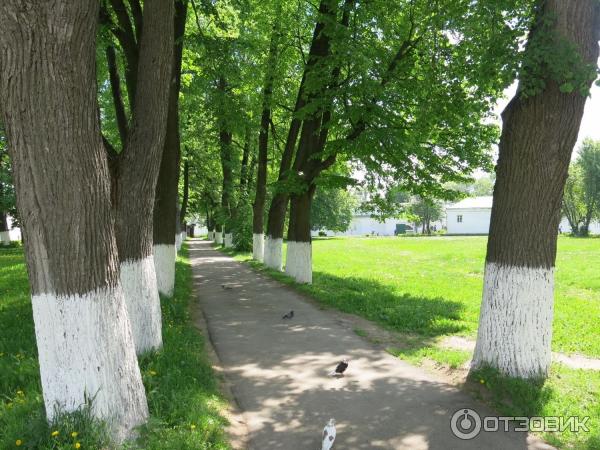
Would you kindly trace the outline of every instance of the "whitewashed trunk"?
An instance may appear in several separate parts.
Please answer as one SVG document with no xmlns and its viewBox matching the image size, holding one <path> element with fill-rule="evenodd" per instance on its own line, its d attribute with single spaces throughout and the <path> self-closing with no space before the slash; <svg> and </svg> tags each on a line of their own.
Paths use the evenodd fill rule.
<svg viewBox="0 0 600 450">
<path fill-rule="evenodd" d="M 0 244 L 6 246 L 10 245 L 11 240 L 10 237 L 10 232 L 8 231 L 3 231 L 1 232 L 0 233 Z"/>
<path fill-rule="evenodd" d="M 207 234 L 207 240 L 213 240 L 213 233 L 212 231 L 208 231 Z"/>
<path fill-rule="evenodd" d="M 294 278 L 297 282 L 312 284 L 312 246 L 310 242 L 300 242 L 288 241 L 287 245 L 286 266 L 285 270 L 286 274 Z"/>
<path fill-rule="evenodd" d="M 232 233 L 225 233 L 224 236 L 224 247 L 227 248 L 233 247 L 233 240 Z"/>
<path fill-rule="evenodd" d="M 222 232 L 218 231 L 216 233 L 215 231 L 214 242 L 219 245 L 223 244 L 223 239 Z"/>
<path fill-rule="evenodd" d="M 529 378 L 547 375 L 551 360 L 551 352 L 553 309 L 554 277 L 553 269 L 509 266 L 498 265 L 494 263 L 486 263 L 483 296 L 476 347 L 472 364 L 474 368 L 488 365 L 497 369 L 503 374 L 514 377 Z"/>
<path fill-rule="evenodd" d="M 138 355 L 150 350 L 162 348 L 162 323 L 160 303 L 153 255 L 141 260 L 129 261 L 122 262 L 120 266 L 120 279 L 124 294 L 136 351 Z"/>
<path fill-rule="evenodd" d="M 175 236 L 175 246 L 177 251 L 179 251 L 181 248 L 181 243 L 182 245 L 181 239 L 181 235 L 180 233 L 176 233 Z"/>
<path fill-rule="evenodd" d="M 156 244 L 153 248 L 153 255 L 157 284 L 157 286 L 159 293 L 169 297 L 173 295 L 175 280 L 175 265 L 177 253 L 175 245 L 163 244 Z"/>
<path fill-rule="evenodd" d="M 282 271 L 283 267 L 282 258 L 282 252 L 283 240 L 282 238 L 274 239 L 268 236 L 266 236 L 264 244 L 264 263 L 266 266 L 279 271 Z"/>
<path fill-rule="evenodd" d="M 136 358 L 131 330 L 122 290 L 118 287 L 100 289 L 80 295 L 58 296 L 51 294 L 40 294 L 32 297 L 32 302 L 42 387 L 46 412 L 51 423 L 57 411 L 71 412 L 83 406 L 87 400 L 92 399 L 92 413 L 108 422 L 118 441 L 130 435 L 133 429 L 146 421 L 148 414 L 145 392 Z"/>
<path fill-rule="evenodd" d="M 182 244 L 186 241 L 187 237 L 187 233 L 184 231 L 182 231 L 181 234 L 181 244 L 179 245 L 184 245 Z"/>
<path fill-rule="evenodd" d="M 261 233 L 253 233 L 253 259 L 262 263 L 264 259 L 264 235 Z"/>
</svg>

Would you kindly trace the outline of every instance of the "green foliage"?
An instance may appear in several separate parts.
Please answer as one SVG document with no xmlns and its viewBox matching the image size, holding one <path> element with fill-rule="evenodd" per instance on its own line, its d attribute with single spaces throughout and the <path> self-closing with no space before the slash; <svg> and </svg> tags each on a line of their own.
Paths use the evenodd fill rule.
<svg viewBox="0 0 600 450">
<path fill-rule="evenodd" d="M 10 214 L 13 218 L 17 218 L 14 186 L 12 178 L 12 169 L 8 152 L 6 137 L 1 122 L 0 125 L 0 212 Z"/>
<path fill-rule="evenodd" d="M 544 10 L 544 2 L 539 2 L 536 20 L 533 26 L 536 32 L 531 34 L 521 69 L 519 91 L 523 97 L 535 96 L 544 90 L 549 82 L 557 82 L 562 93 L 578 92 L 582 96 L 588 96 L 591 82 L 597 78 L 598 74 L 597 65 L 586 64 L 573 42 L 567 40 L 558 33 L 555 26 L 557 18 Z"/>
<path fill-rule="evenodd" d="M 412 201 L 407 209 L 407 212 L 417 224 L 422 225 L 423 233 L 431 234 L 431 223 L 441 219 L 444 213 L 443 206 L 439 200 L 424 198 L 420 196 L 416 196 Z"/>
<path fill-rule="evenodd" d="M 345 232 L 351 223 L 352 217 L 358 203 L 353 194 L 344 189 L 336 188 L 326 188 L 319 186 L 316 191 L 312 205 L 311 212 L 311 224 L 313 230 L 330 230 L 340 232 Z"/>
<path fill-rule="evenodd" d="M 568 178 L 565 185 L 562 207 L 562 212 L 570 224 L 572 234 L 576 236 L 588 236 L 590 221 L 600 216 L 600 143 L 587 139 L 583 143 L 575 162 L 571 164 Z"/>
<path fill-rule="evenodd" d="M 193 324 L 189 309 L 192 296 L 191 268 L 185 247 L 178 257 L 175 292 L 172 298 L 162 299 L 164 350 L 144 356 L 140 362 L 151 414 L 149 424 L 143 428 L 139 442 L 124 447 L 162 450 L 199 449 L 228 449 L 223 432 L 224 420 L 221 415 L 225 402 L 219 393 L 215 375 L 204 353 L 204 342 Z M 40 382 L 34 329 L 27 275 L 21 248 L 10 249 L 0 249 L 0 290 L 2 297 L 0 304 L 0 388 L 0 449 L 16 448 L 17 439 L 21 441 L 20 448 L 35 450 L 73 450 L 78 441 L 83 449 L 113 449 L 103 424 L 91 419 L 88 407 L 71 414 L 60 414 L 57 422 L 50 427 L 46 420 Z"/>
<path fill-rule="evenodd" d="M 246 199 L 242 199 L 238 204 L 236 208 L 235 213 L 231 221 L 231 228 L 233 235 L 233 245 L 236 250 L 241 251 L 248 251 L 252 250 L 253 239 L 252 226 L 252 206 Z"/>
</svg>

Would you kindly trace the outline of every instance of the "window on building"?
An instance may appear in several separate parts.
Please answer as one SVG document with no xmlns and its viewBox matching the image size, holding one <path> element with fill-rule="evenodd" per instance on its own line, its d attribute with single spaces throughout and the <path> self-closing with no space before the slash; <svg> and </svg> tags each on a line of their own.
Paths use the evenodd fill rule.
<svg viewBox="0 0 600 450">
<path fill-rule="evenodd" d="M 457 223 L 462 223 L 463 221 L 463 216 L 461 215 L 457 215 Z"/>
</svg>

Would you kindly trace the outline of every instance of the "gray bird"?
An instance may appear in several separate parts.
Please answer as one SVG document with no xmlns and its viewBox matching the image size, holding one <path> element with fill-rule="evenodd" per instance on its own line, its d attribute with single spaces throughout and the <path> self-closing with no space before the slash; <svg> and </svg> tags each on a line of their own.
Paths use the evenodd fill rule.
<svg viewBox="0 0 600 450">
<path fill-rule="evenodd" d="M 223 284 L 220 286 L 224 289 L 228 290 L 233 289 L 232 287 L 224 284 Z"/>
<path fill-rule="evenodd" d="M 291 311 L 283 316 L 282 315 L 282 320 L 291 319 L 294 317 L 294 312 L 292 309 Z"/>
</svg>

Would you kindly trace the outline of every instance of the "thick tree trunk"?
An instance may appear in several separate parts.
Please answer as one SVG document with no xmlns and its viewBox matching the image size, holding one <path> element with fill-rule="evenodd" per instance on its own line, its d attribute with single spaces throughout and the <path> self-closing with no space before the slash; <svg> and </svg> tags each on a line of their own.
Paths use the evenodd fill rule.
<svg viewBox="0 0 600 450">
<path fill-rule="evenodd" d="M 17 201 L 26 238 L 25 253 L 29 275 L 42 387 L 47 417 L 52 422 L 57 411 L 74 411 L 93 398 L 92 410 L 93 416 L 107 420 L 117 440 L 122 441 L 147 419 L 148 410 L 123 293 L 119 280 L 119 264 L 111 208 L 109 171 L 98 124 L 95 70 L 95 34 L 99 5 L 97 1 L 83 0 L 61 5 L 42 2 L 34 8 L 24 8 L 21 1 L 0 1 L 0 98 L 13 166 Z"/>
<path fill-rule="evenodd" d="M 580 92 L 562 93 L 556 81 L 546 78 L 544 91 L 526 98 L 520 90 L 502 114 L 504 124 L 501 138 L 486 262 L 483 296 L 477 342 L 473 362 L 473 368 L 489 365 L 506 375 L 527 378 L 547 375 L 551 359 L 554 269 L 561 201 L 571 155 L 577 137 L 586 99 Z M 551 31 L 572 43 L 585 62 L 595 67 L 598 56 L 599 5 L 593 0 L 547 0 L 544 5 L 537 22 L 530 35 L 530 43 L 542 29 L 539 24 L 542 17 L 553 16 Z M 521 79 L 520 87 L 529 80 Z"/>
<path fill-rule="evenodd" d="M 312 283 L 312 253 L 310 217 L 311 205 L 316 186 L 312 184 L 305 193 L 292 196 L 290 210 L 290 219 L 288 235 L 286 265 L 285 272 L 299 283 Z"/>
<path fill-rule="evenodd" d="M 161 294 L 168 296 L 173 294 L 175 279 L 177 200 L 180 164 L 179 104 L 180 78 L 184 35 L 187 10 L 187 0 L 177 0 L 175 4 L 174 31 L 174 43 L 167 123 L 165 141 L 156 189 L 156 197 L 153 216 L 153 226 L 154 260 L 158 289 Z"/>
<path fill-rule="evenodd" d="M 116 213 L 116 234 L 121 266 L 121 282 L 124 290 L 137 352 L 141 352 L 162 347 L 160 303 L 153 254 L 153 214 L 156 186 L 165 136 L 165 125 L 168 115 L 169 81 L 171 73 L 173 52 L 173 1 L 150 0 L 144 3 L 144 22 L 140 48 L 136 98 L 127 144 L 120 158 Z"/>
<path fill-rule="evenodd" d="M 262 111 L 258 143 L 258 164 L 255 197 L 253 205 L 253 259 L 262 262 L 264 259 L 264 209 L 266 200 L 267 188 L 267 170 L 268 156 L 269 128 L 271 120 L 271 104 L 276 65 L 276 60 L 279 36 L 279 28 L 281 4 L 279 4 L 277 12 L 275 16 L 273 28 L 270 40 L 263 91 Z"/>
</svg>

